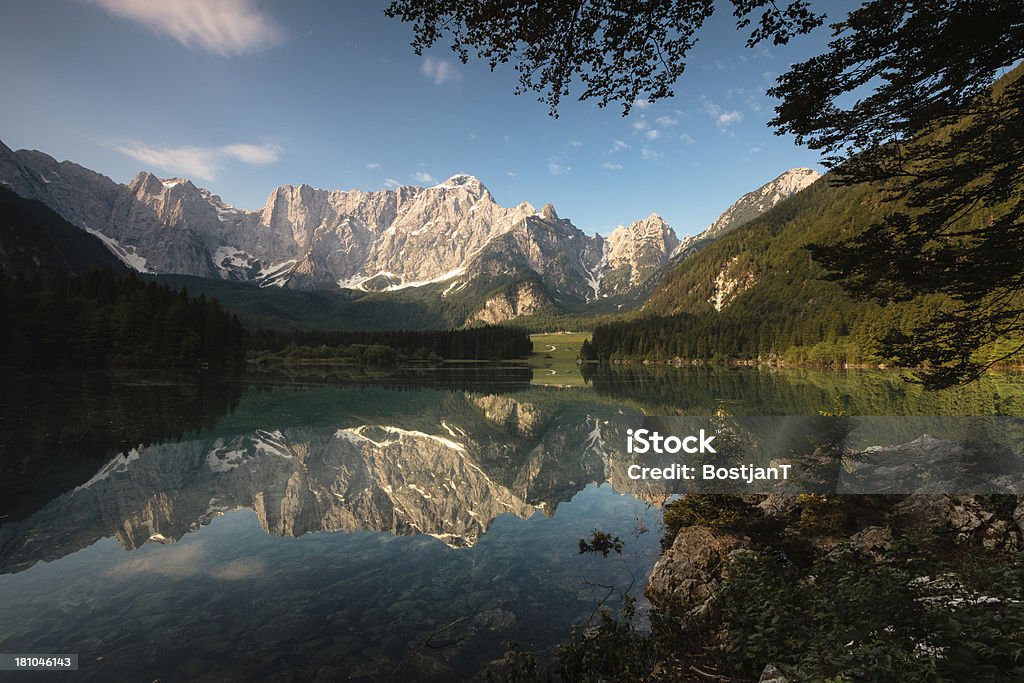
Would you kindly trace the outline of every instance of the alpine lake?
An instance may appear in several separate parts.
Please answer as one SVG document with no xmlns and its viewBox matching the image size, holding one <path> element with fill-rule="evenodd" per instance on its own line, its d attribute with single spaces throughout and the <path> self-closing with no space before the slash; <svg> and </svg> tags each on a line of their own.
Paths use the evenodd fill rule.
<svg viewBox="0 0 1024 683">
<path fill-rule="evenodd" d="M 931 394 L 891 370 L 815 371 L 733 367 L 576 366 L 577 337 L 550 335 L 536 341 L 533 360 L 521 363 L 422 365 L 377 372 L 337 367 L 281 368 L 234 377 L 132 373 L 31 374 L 6 377 L 0 403 L 0 653 L 79 655 L 79 672 L 35 672 L 31 680 L 141 681 L 455 680 L 468 678 L 504 653 L 508 641 L 550 660 L 574 624 L 586 623 L 601 608 L 615 608 L 626 591 L 644 608 L 643 587 L 660 550 L 662 504 L 676 492 L 669 484 L 628 478 L 624 433 L 652 416 L 767 415 L 810 416 L 837 409 L 848 415 L 1024 415 L 1024 375 L 994 373 L 968 387 Z M 580 554 L 578 544 L 598 529 L 623 539 L 622 555 Z"/>
</svg>

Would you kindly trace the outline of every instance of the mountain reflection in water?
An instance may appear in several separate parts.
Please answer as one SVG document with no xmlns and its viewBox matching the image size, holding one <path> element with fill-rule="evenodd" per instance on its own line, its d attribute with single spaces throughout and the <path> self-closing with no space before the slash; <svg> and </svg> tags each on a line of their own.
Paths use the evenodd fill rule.
<svg viewBox="0 0 1024 683">
<path fill-rule="evenodd" d="M 301 376 L 248 378 L 246 385 L 224 380 L 197 389 L 191 382 L 100 376 L 87 381 L 40 377 L 11 385 L 2 414 L 7 517 L 0 524 L 0 652 L 78 652 L 83 680 L 269 680 L 288 671 L 299 677 L 446 680 L 464 677 L 501 654 L 508 639 L 549 656 L 572 624 L 590 616 L 610 585 L 638 596 L 658 552 L 661 502 L 675 490 L 669 482 L 633 480 L 627 476 L 626 431 L 650 420 L 647 415 L 714 414 L 723 404 L 735 415 L 781 412 L 814 416 L 838 397 L 864 414 L 904 405 L 905 413 L 956 414 L 959 405 L 1020 414 L 1021 382 L 1009 376 L 937 400 L 903 388 L 891 374 L 770 374 L 751 369 L 604 369 L 591 386 L 571 389 L 529 386 L 529 368 L 471 368 L 385 377 L 338 378 Z M 598 527 L 626 541 L 623 557 L 578 556 L 577 541 Z"/>
</svg>

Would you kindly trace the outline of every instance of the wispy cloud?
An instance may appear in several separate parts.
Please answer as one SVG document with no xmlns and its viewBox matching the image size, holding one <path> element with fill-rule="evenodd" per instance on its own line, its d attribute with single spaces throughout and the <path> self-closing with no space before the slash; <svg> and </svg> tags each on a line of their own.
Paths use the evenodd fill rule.
<svg viewBox="0 0 1024 683">
<path fill-rule="evenodd" d="M 468 132 L 467 135 L 467 139 L 471 141 L 475 141 L 477 139 L 477 135 L 473 132 Z"/>
<path fill-rule="evenodd" d="M 764 108 L 764 98 L 763 93 L 750 89 L 740 88 L 732 88 L 727 90 L 726 94 L 729 99 L 742 99 L 750 109 L 755 112 L 761 112 Z"/>
<path fill-rule="evenodd" d="M 569 145 L 575 148 L 579 148 L 583 147 L 583 143 L 579 140 L 574 138 L 570 138 L 568 142 Z"/>
<path fill-rule="evenodd" d="M 430 174 L 426 172 L 418 171 L 412 174 L 413 179 L 417 182 L 427 184 L 437 184 L 437 180 Z"/>
<path fill-rule="evenodd" d="M 658 152 L 644 145 L 641 150 L 641 157 L 645 160 L 651 161 L 656 160 L 661 158 L 661 154 Z"/>
<path fill-rule="evenodd" d="M 649 125 L 645 118 L 642 117 L 638 120 L 633 122 L 632 126 L 635 130 L 639 131 L 647 129 Z"/>
<path fill-rule="evenodd" d="M 641 110 L 646 109 L 652 105 L 646 98 L 639 98 L 633 101 L 633 107 Z"/>
<path fill-rule="evenodd" d="M 707 98 L 702 96 L 699 101 L 702 110 L 710 117 L 714 120 L 717 127 L 723 130 L 736 123 L 742 121 L 743 115 L 740 111 L 734 110 L 726 110 L 721 107 Z"/>
<path fill-rule="evenodd" d="M 391 189 L 397 188 L 401 186 L 401 183 L 397 180 L 390 177 L 385 179 L 384 186 Z"/>
<path fill-rule="evenodd" d="M 621 170 L 624 168 L 622 164 L 606 161 L 601 164 L 602 168 L 609 170 L 616 171 Z"/>
<path fill-rule="evenodd" d="M 190 49 L 200 50 L 224 56 L 234 56 L 260 51 L 281 43 L 284 39 L 284 32 L 274 20 L 255 6 L 252 0 L 177 0 L 170 2 L 147 0 L 86 0 L 115 16 L 143 25 L 158 34 L 168 36 Z"/>
<path fill-rule="evenodd" d="M 630 148 L 630 145 L 625 142 L 617 139 L 613 141 L 610 153 L 614 153 L 622 151 Z"/>
<path fill-rule="evenodd" d="M 749 151 L 750 154 L 756 154 L 761 152 L 762 151 L 760 147 L 755 146 L 750 148 Z"/>
<path fill-rule="evenodd" d="M 550 158 L 547 163 L 549 172 L 553 175 L 567 175 L 572 171 L 572 167 L 565 164 L 561 158 Z"/>
<path fill-rule="evenodd" d="M 739 60 L 742 62 L 747 62 L 760 59 L 770 59 L 772 56 L 772 52 L 767 47 L 761 46 L 761 47 L 751 52 L 744 53 L 739 56 Z"/>
<path fill-rule="evenodd" d="M 378 170 L 383 167 L 380 163 L 374 162 L 370 162 L 372 163 L 367 163 L 365 167 L 367 169 L 374 170 Z"/>
<path fill-rule="evenodd" d="M 228 157 L 232 157 L 238 160 L 251 165 L 267 165 L 278 161 L 280 157 L 280 148 L 276 145 L 257 145 L 240 143 L 224 146 L 219 151 L 224 155 Z"/>
<path fill-rule="evenodd" d="M 441 86 L 447 83 L 456 81 L 461 79 L 461 74 L 458 70 L 454 61 L 445 59 L 438 59 L 428 56 L 424 60 L 421 66 L 421 73 L 433 81 L 436 85 Z"/>
<path fill-rule="evenodd" d="M 225 163 L 234 160 L 247 164 L 259 166 L 271 164 L 279 160 L 281 155 L 281 148 L 275 144 L 256 145 L 239 143 L 217 147 L 183 146 L 179 147 L 153 146 L 134 141 L 128 141 L 109 145 L 115 150 L 137 160 L 150 167 L 207 181 L 214 180 Z"/>
<path fill-rule="evenodd" d="M 707 70 L 711 69 L 721 71 L 732 70 L 736 68 L 735 63 L 730 59 L 716 59 L 711 62 L 703 65 L 703 69 Z"/>
<path fill-rule="evenodd" d="M 679 140 L 680 140 L 689 144 L 693 144 L 697 142 L 693 137 L 688 134 L 684 132 L 679 135 Z"/>
<path fill-rule="evenodd" d="M 654 140 L 659 138 L 661 134 L 659 130 L 655 129 L 651 129 L 646 131 L 645 135 L 646 139 L 650 140 Z"/>
<path fill-rule="evenodd" d="M 129 556 L 115 564 L 104 572 L 104 576 L 116 580 L 142 576 L 156 576 L 176 579 L 205 576 L 226 581 L 250 580 L 266 574 L 268 570 L 267 564 L 261 560 L 250 558 L 229 559 L 213 557 L 206 542 L 193 542 L 188 545 L 171 546 L 168 552 Z"/>
<path fill-rule="evenodd" d="M 661 126 L 666 127 L 670 126 L 677 125 L 679 122 L 678 118 L 668 115 L 664 115 L 656 118 L 656 123 Z"/>
</svg>

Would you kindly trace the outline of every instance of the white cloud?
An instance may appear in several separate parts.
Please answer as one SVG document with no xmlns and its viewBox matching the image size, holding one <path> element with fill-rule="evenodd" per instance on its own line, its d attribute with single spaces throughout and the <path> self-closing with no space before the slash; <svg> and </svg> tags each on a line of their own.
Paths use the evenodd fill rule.
<svg viewBox="0 0 1024 683">
<path fill-rule="evenodd" d="M 654 140 L 660 137 L 661 134 L 659 130 L 655 129 L 650 129 L 645 134 L 646 139 L 650 140 Z"/>
<path fill-rule="evenodd" d="M 750 148 L 749 153 L 752 154 L 756 154 L 761 152 L 762 151 L 760 147 L 755 146 L 755 147 Z"/>
<path fill-rule="evenodd" d="M 258 9 L 251 0 L 176 0 L 172 2 L 148 0 L 87 0 L 115 16 L 138 23 L 158 34 L 169 36 L 188 48 L 226 56 L 240 55 L 260 51 L 274 46 L 284 41 L 284 32 L 271 17 Z"/>
<path fill-rule="evenodd" d="M 148 166 L 202 180 L 214 180 L 225 162 L 231 160 L 236 160 L 251 165 L 265 165 L 276 162 L 280 158 L 281 150 L 277 144 L 256 145 L 240 143 L 218 147 L 201 147 L 197 146 L 167 147 L 152 146 L 133 141 L 111 144 L 113 149 L 137 160 Z"/>
<path fill-rule="evenodd" d="M 271 144 L 267 145 L 257 145 L 240 143 L 225 146 L 219 149 L 225 155 L 251 165 L 267 165 L 275 162 L 280 159 L 280 148 L 276 145 Z"/>
<path fill-rule="evenodd" d="M 584 145 L 583 144 L 582 142 L 578 140 L 573 138 L 568 141 L 569 145 L 575 148 L 580 148 Z"/>
<path fill-rule="evenodd" d="M 643 159 L 648 161 L 660 159 L 662 155 L 658 152 L 651 149 L 644 145 L 641 150 L 641 155 Z"/>
<path fill-rule="evenodd" d="M 725 110 L 707 98 L 702 96 L 700 100 L 701 107 L 705 113 L 714 120 L 717 127 L 723 130 L 729 126 L 742 121 L 743 115 L 740 111 L 734 110 Z"/>
<path fill-rule="evenodd" d="M 412 174 L 412 176 L 415 181 L 421 183 L 437 184 L 437 180 L 430 174 L 425 172 L 418 171 Z"/>
<path fill-rule="evenodd" d="M 451 60 L 441 59 L 436 59 L 432 57 L 426 57 L 421 67 L 421 72 L 439 86 L 461 79 L 461 74 L 457 69 L 455 62 Z"/>
<path fill-rule="evenodd" d="M 614 153 L 622 151 L 630 148 L 630 145 L 625 142 L 617 139 L 613 141 L 610 153 Z"/>
<path fill-rule="evenodd" d="M 141 162 L 146 165 L 162 170 L 185 175 L 203 180 L 214 180 L 218 169 L 215 156 L 210 149 L 198 147 L 157 148 L 135 143 L 115 144 L 114 149 Z"/>
<path fill-rule="evenodd" d="M 657 118 L 656 121 L 657 124 L 666 127 L 675 125 L 679 123 L 678 119 L 672 116 L 664 115 Z"/>
<path fill-rule="evenodd" d="M 518 172 L 508 171 L 507 170 L 506 175 L 511 178 L 517 178 L 518 176 Z"/>
<path fill-rule="evenodd" d="M 476 134 L 472 132 L 468 132 L 467 135 L 467 139 L 471 141 L 473 141 L 477 139 L 477 138 Z"/>
<path fill-rule="evenodd" d="M 365 168 L 372 170 L 378 170 L 383 167 L 380 163 L 372 162 L 367 164 L 366 164 Z"/>
<path fill-rule="evenodd" d="M 392 178 L 386 178 L 384 184 L 385 187 L 393 189 L 401 186 L 400 182 Z"/>
<path fill-rule="evenodd" d="M 616 171 L 621 170 L 624 168 L 622 164 L 606 161 L 601 164 L 601 167 L 610 170 Z"/>
<path fill-rule="evenodd" d="M 633 107 L 641 110 L 646 109 L 652 105 L 646 98 L 639 98 L 633 101 Z"/>
<path fill-rule="evenodd" d="M 632 127 L 636 130 L 641 131 L 639 130 L 644 130 L 649 127 L 649 125 L 644 117 L 632 123 Z"/>
<path fill-rule="evenodd" d="M 570 173 L 573 167 L 563 164 L 559 159 L 548 159 L 548 170 L 553 175 L 566 175 Z"/>
<path fill-rule="evenodd" d="M 716 125 L 721 128 L 724 128 L 735 123 L 742 121 L 744 115 L 739 111 L 734 110 L 725 112 L 718 115 L 716 121 Z"/>
<path fill-rule="evenodd" d="M 697 142 L 693 137 L 686 133 L 681 133 L 678 139 L 689 144 L 693 144 Z"/>
</svg>

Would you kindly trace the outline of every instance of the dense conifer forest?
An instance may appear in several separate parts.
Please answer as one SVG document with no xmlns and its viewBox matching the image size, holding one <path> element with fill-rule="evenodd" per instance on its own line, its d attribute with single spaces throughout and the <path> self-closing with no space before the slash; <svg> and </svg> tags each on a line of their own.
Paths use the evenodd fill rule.
<svg viewBox="0 0 1024 683">
<path fill-rule="evenodd" d="M 247 351 L 257 355 L 313 359 L 340 358 L 360 363 L 387 365 L 403 359 L 499 360 L 529 356 L 532 346 L 526 330 L 491 326 L 458 330 L 364 332 L 290 331 L 246 331 L 236 316 L 226 311 L 217 300 L 191 296 L 185 288 L 176 289 L 133 274 L 122 277 L 104 269 L 71 279 L 61 274 L 47 280 L 11 279 L 0 274 L 0 362 L 2 366 L 21 368 L 94 368 L 115 367 L 240 369 L 244 365 Z"/>
<path fill-rule="evenodd" d="M 175 290 L 135 276 L 118 277 L 107 269 L 70 279 L 59 275 L 45 282 L 38 280 L 11 280 L 0 275 L 0 326 L 6 331 L 0 340 L 0 355 L 7 366 L 40 368 L 162 367 L 177 368 L 200 367 L 239 368 L 244 360 L 244 330 L 236 318 L 225 311 L 219 302 L 203 297 L 191 298 L 185 290 Z"/>
<path fill-rule="evenodd" d="M 456 330 L 330 331 L 283 332 L 262 329 L 250 335 L 249 348 L 254 353 L 274 354 L 282 358 L 321 359 L 345 358 L 370 364 L 387 364 L 395 362 L 401 357 L 419 360 L 503 360 L 527 357 L 533 348 L 527 330 L 500 326 L 483 326 Z"/>
</svg>

